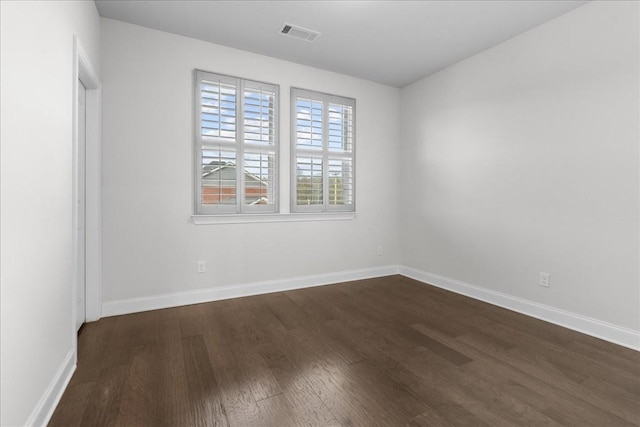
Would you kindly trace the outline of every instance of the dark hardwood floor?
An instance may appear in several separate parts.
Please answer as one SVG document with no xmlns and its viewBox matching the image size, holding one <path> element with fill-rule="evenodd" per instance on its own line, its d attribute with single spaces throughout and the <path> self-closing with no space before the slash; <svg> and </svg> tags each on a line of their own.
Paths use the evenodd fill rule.
<svg viewBox="0 0 640 427">
<path fill-rule="evenodd" d="M 50 426 L 155 425 L 180 426 L 228 425 L 235 426 L 405 426 L 485 426 L 514 425 L 617 426 L 640 425 L 640 353 L 569 330 L 399 276 L 381 278 L 108 318 L 86 325 L 79 338 L 79 365 L 50 422 Z"/>
</svg>

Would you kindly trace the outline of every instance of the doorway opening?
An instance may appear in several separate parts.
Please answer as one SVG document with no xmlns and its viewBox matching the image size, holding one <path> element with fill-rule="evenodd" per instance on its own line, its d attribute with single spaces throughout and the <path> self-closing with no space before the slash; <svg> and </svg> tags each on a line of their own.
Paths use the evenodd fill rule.
<svg viewBox="0 0 640 427">
<path fill-rule="evenodd" d="M 73 248 L 72 293 L 72 334 L 73 346 L 77 349 L 77 334 L 83 323 L 98 320 L 101 316 L 101 148 L 101 90 L 99 78 L 89 58 L 77 37 L 74 37 L 73 102 L 73 186 L 72 235 Z"/>
</svg>

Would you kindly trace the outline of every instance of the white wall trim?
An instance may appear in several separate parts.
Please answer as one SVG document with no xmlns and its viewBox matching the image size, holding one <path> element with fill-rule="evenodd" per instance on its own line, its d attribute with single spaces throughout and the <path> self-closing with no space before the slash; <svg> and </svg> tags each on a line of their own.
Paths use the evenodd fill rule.
<svg viewBox="0 0 640 427">
<path fill-rule="evenodd" d="M 86 277 L 85 302 L 85 317 L 86 321 L 98 320 L 101 316 L 102 285 L 101 258 L 101 145 L 101 84 L 96 70 L 77 35 L 73 39 L 73 130 L 73 136 L 72 216 L 73 249 L 72 310 L 72 340 L 74 349 L 77 345 L 76 316 L 76 300 L 77 286 L 76 282 L 77 260 L 77 226 L 78 222 L 76 205 L 78 194 L 78 169 L 77 149 L 78 143 L 78 104 L 77 83 L 79 79 L 86 88 L 86 140 L 85 155 L 86 179 L 85 188 L 86 195 L 85 202 L 85 273 Z"/>
<path fill-rule="evenodd" d="M 334 221 L 353 220 L 357 217 L 355 212 L 324 212 L 322 213 L 286 213 L 264 214 L 243 214 L 221 215 L 192 215 L 192 220 L 194 224 L 199 225 L 231 224 L 258 223 L 281 222 L 329 221 Z"/>
<path fill-rule="evenodd" d="M 349 281 L 393 275 L 398 273 L 398 266 L 387 266 L 299 277 L 218 287 L 170 294 L 105 302 L 102 307 L 102 316 L 112 316 L 152 310 L 214 301 L 282 291 L 300 289 L 310 287 L 327 285 Z"/>
<path fill-rule="evenodd" d="M 636 350 L 640 350 L 640 332 L 622 327 L 581 315 L 516 297 L 439 275 L 421 271 L 407 266 L 400 266 L 398 273 L 421 282 L 451 291 L 523 314 L 595 337 Z"/>
<path fill-rule="evenodd" d="M 30 415 L 25 424 L 27 426 L 46 426 L 50 420 L 76 368 L 75 359 L 76 356 L 74 348 L 71 348 L 65 357 L 64 361 L 60 366 L 54 377 Z"/>
</svg>

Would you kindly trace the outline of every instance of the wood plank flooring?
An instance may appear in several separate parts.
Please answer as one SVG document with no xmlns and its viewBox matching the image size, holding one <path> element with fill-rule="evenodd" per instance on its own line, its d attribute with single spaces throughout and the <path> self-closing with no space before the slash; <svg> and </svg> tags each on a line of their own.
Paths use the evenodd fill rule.
<svg viewBox="0 0 640 427">
<path fill-rule="evenodd" d="M 527 426 L 531 425 L 572 426 L 640 426 L 640 353 L 575 332 L 399 276 L 380 278 L 107 318 L 86 325 L 79 338 L 79 356 L 77 369 L 51 420 L 49 426 L 302 426 Z"/>
</svg>

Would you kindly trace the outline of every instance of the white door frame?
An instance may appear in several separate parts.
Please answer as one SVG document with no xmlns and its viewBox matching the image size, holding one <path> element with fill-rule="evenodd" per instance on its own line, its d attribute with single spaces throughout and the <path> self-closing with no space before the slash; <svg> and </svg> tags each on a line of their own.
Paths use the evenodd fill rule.
<svg viewBox="0 0 640 427">
<path fill-rule="evenodd" d="M 77 246 L 77 268 L 75 273 L 77 278 L 76 285 L 76 329 L 78 330 L 86 321 L 86 278 L 85 269 L 86 265 L 85 230 L 86 215 L 85 202 L 86 193 L 85 189 L 86 183 L 86 166 L 85 168 L 86 156 L 86 89 L 81 80 L 77 80 L 76 85 L 78 92 L 78 121 L 77 168 L 78 172 L 77 185 L 77 203 L 76 207 L 78 219 Z"/>
<path fill-rule="evenodd" d="M 86 321 L 95 321 L 101 317 L 101 301 L 102 297 L 101 274 L 101 92 L 101 83 L 89 57 L 76 36 L 74 36 L 73 43 L 73 161 L 72 183 L 73 213 L 72 219 L 73 241 L 72 310 L 72 332 L 74 348 L 78 345 L 76 328 L 77 308 L 76 297 L 77 293 L 78 249 L 78 211 L 77 207 L 78 193 L 78 92 L 78 79 L 86 87 L 86 171 L 85 175 L 86 183 L 86 220 L 85 224 L 86 242 L 85 246 L 86 302 Z"/>
</svg>

